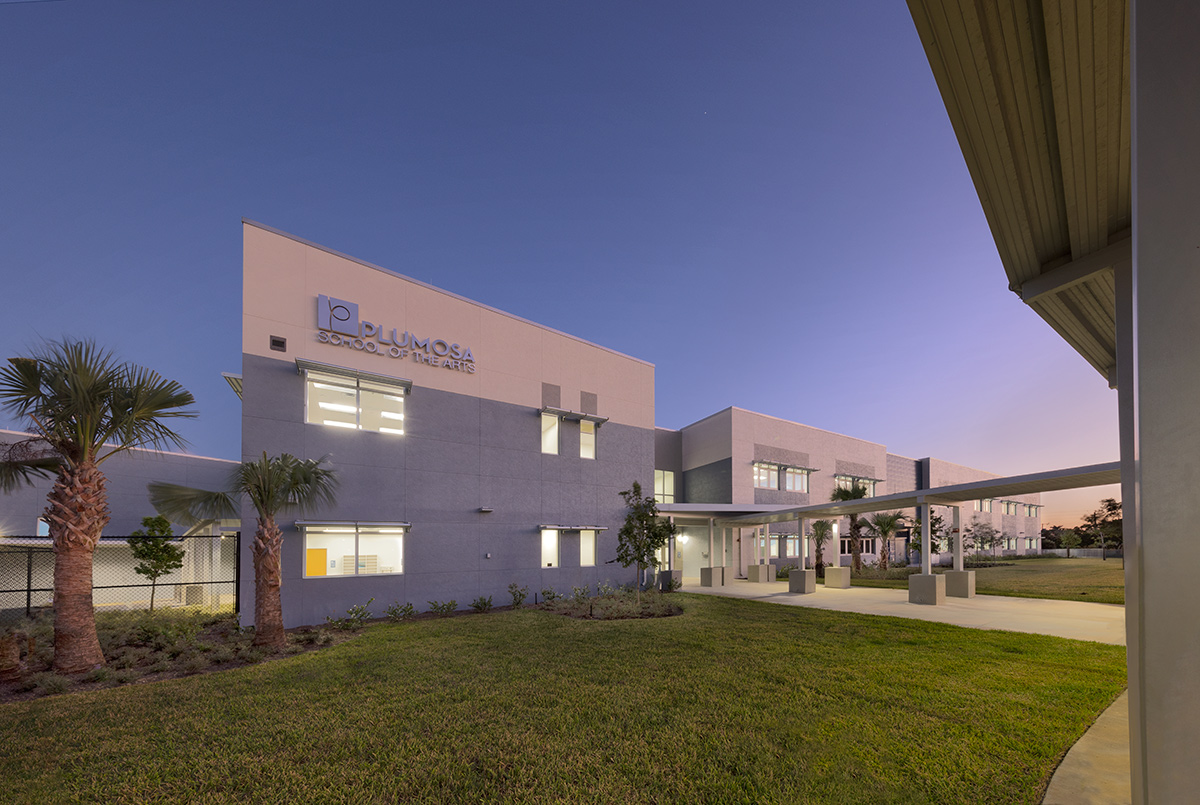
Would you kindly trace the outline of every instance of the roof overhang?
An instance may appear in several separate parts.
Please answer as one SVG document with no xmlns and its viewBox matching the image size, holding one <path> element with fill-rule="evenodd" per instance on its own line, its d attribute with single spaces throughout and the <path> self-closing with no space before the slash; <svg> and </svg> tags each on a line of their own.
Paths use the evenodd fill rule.
<svg viewBox="0 0 1200 805">
<path fill-rule="evenodd" d="M 964 0 L 907 0 L 1012 289 L 1099 372 L 1115 385 L 1116 350 L 1115 273 L 1130 263 L 1131 191 L 1131 123 L 1129 7 L 1127 0 L 1095 0 L 1086 3 L 1028 2 L 977 3 Z"/>
<path fill-rule="evenodd" d="M 835 502 L 779 509 L 722 518 L 718 521 L 725 526 L 749 526 L 806 519 L 826 519 L 864 513 L 912 508 L 924 504 L 950 506 L 973 500 L 1005 498 L 1036 493 L 1106 485 L 1120 482 L 1120 462 L 1112 462 L 1031 474 L 989 479 L 981 481 L 842 502 Z"/>
</svg>

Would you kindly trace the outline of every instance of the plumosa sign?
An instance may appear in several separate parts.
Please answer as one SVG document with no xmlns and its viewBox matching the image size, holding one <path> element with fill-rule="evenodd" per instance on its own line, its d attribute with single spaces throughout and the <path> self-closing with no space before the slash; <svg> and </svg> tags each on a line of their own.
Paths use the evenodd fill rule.
<svg viewBox="0 0 1200 805">
<path fill-rule="evenodd" d="M 417 363 L 470 373 L 476 372 L 475 360 L 470 348 L 440 338 L 420 337 L 416 334 L 359 318 L 359 304 L 323 295 L 317 295 L 317 341 L 394 359 L 410 359 Z"/>
</svg>

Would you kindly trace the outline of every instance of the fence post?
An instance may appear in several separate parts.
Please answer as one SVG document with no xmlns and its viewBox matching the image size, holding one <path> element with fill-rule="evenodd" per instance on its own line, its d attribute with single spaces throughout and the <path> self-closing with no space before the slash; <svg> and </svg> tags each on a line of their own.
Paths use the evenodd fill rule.
<svg viewBox="0 0 1200 805">
<path fill-rule="evenodd" d="M 235 535 L 235 614 L 240 624 L 241 574 L 240 564 L 241 558 L 241 531 L 239 530 Z"/>
<path fill-rule="evenodd" d="M 32 576 L 33 554 L 34 548 L 28 547 L 26 552 L 27 554 L 27 581 L 25 614 L 27 618 L 31 618 L 32 586 Z"/>
</svg>

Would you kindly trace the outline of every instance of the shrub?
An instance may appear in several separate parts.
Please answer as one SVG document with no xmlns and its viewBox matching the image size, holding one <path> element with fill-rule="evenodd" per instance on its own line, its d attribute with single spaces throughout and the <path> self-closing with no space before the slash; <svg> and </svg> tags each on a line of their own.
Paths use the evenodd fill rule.
<svg viewBox="0 0 1200 805">
<path fill-rule="evenodd" d="M 457 601 L 453 599 L 445 602 L 441 602 L 434 600 L 428 601 L 429 610 L 437 614 L 446 615 L 453 613 L 457 610 Z"/>
<path fill-rule="evenodd" d="M 113 671 L 106 667 L 101 667 L 89 671 L 82 679 L 86 682 L 104 682 L 109 680 L 113 676 Z"/>
<path fill-rule="evenodd" d="M 52 695 L 64 693 L 68 690 L 71 684 L 71 680 L 67 677 L 50 672 L 34 674 L 31 678 L 32 685 L 40 695 Z"/>
<path fill-rule="evenodd" d="M 520 586 L 515 582 L 508 584 L 508 591 L 512 598 L 512 604 L 513 609 L 521 607 L 528 595 L 529 590 L 528 586 Z"/>
<path fill-rule="evenodd" d="M 349 608 L 345 617 L 339 618 L 326 617 L 327 624 L 332 628 L 343 630 L 356 630 L 362 628 L 371 617 L 369 606 L 374 600 L 373 596 L 364 604 L 355 605 Z"/>
<path fill-rule="evenodd" d="M 608 580 L 603 583 L 598 584 L 598 596 L 605 597 L 613 595 L 617 593 L 621 590 L 621 587 L 615 587 L 610 584 Z"/>
<path fill-rule="evenodd" d="M 217 664 L 222 664 L 230 662 L 235 658 L 235 650 L 228 646 L 219 646 L 210 651 L 208 656 L 212 663 Z"/>
<path fill-rule="evenodd" d="M 799 569 L 797 564 L 790 563 L 777 567 L 777 579 L 785 579 L 790 578 L 790 572 L 793 570 Z"/>
<path fill-rule="evenodd" d="M 476 612 L 483 613 L 490 611 L 493 605 L 491 596 L 486 597 L 482 596 L 478 596 L 472 603 L 471 606 Z"/>
<path fill-rule="evenodd" d="M 553 588 L 547 587 L 540 592 L 544 603 L 554 602 L 559 596 L 557 592 Z"/>
<path fill-rule="evenodd" d="M 249 664 L 254 664 L 262 661 L 266 656 L 264 652 L 260 649 L 252 647 L 247 647 L 238 652 L 238 658 Z"/>
<path fill-rule="evenodd" d="M 398 601 L 390 605 L 385 610 L 385 615 L 390 621 L 399 622 L 413 619 L 416 614 L 415 608 L 410 602 L 406 602 L 402 607 Z"/>
<path fill-rule="evenodd" d="M 199 673 L 209 667 L 210 664 L 209 659 L 201 655 L 194 655 L 182 663 L 180 670 L 186 675 L 191 675 Z"/>
<path fill-rule="evenodd" d="M 581 587 L 573 586 L 571 597 L 577 603 L 582 603 L 586 601 L 590 598 L 590 586 L 586 585 Z"/>
<path fill-rule="evenodd" d="M 131 669 L 125 669 L 113 673 L 113 681 L 119 685 L 129 684 L 137 680 L 141 675 L 137 670 Z"/>
</svg>

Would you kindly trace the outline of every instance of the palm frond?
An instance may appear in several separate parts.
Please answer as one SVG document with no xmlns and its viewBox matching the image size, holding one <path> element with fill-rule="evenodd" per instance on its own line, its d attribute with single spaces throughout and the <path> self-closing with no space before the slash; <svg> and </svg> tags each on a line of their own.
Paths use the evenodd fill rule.
<svg viewBox="0 0 1200 805">
<path fill-rule="evenodd" d="M 200 522 L 222 519 L 230 519 L 238 517 L 240 512 L 236 498 L 227 491 L 211 491 L 162 482 L 148 483 L 149 501 L 157 512 L 173 522 L 180 523 L 186 526 L 193 526 Z"/>
<path fill-rule="evenodd" d="M 0 492 L 9 492 L 33 483 L 36 479 L 54 477 L 61 466 L 61 458 L 40 438 L 36 436 L 10 443 L 0 444 Z"/>
</svg>

